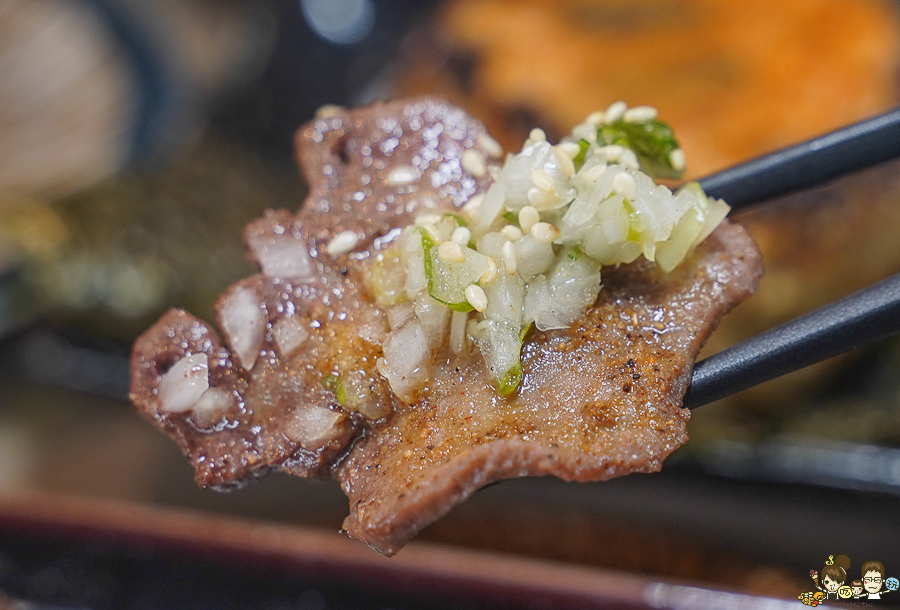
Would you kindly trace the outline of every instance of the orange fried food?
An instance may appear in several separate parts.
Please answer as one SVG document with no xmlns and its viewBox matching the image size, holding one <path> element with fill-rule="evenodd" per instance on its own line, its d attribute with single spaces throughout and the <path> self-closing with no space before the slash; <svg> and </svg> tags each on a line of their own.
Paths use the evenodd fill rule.
<svg viewBox="0 0 900 610">
<path fill-rule="evenodd" d="M 449 3 L 439 18 L 439 45 L 416 45 L 417 56 L 426 56 L 406 73 L 404 87 L 415 91 L 444 92 L 479 118 L 512 149 L 517 148 L 535 118 L 549 131 L 559 133 L 594 111 L 622 98 L 630 105 L 652 104 L 676 129 L 688 159 L 688 177 L 699 176 L 769 150 L 776 149 L 885 110 L 895 104 L 900 61 L 900 24 L 893 3 L 881 0 L 808 0 L 740 2 L 705 0 L 457 0 Z"/>
</svg>

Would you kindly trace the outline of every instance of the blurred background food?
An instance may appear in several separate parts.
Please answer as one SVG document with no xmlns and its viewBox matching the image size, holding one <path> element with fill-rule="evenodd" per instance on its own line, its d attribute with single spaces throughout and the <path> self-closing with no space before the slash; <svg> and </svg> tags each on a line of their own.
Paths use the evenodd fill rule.
<svg viewBox="0 0 900 610">
<path fill-rule="evenodd" d="M 676 129 L 689 163 L 686 178 L 701 176 L 747 158 L 794 143 L 892 107 L 898 94 L 897 71 L 900 46 L 894 6 L 888 2 L 842 2 L 838 0 L 798 0 L 787 5 L 775 0 L 747 3 L 706 0 L 561 0 L 455 0 L 442 7 L 434 29 L 421 33 L 432 45 L 411 38 L 411 67 L 400 75 L 401 88 L 412 91 L 441 91 L 482 118 L 509 149 L 518 147 L 534 124 L 559 137 L 594 110 L 621 99 L 632 105 L 652 104 Z"/>
<path fill-rule="evenodd" d="M 893 108 L 900 98 L 900 4 L 886 0 L 803 0 L 742 3 L 707 0 L 394 0 L 227 0 L 8 0 L 0 5 L 0 493 L 35 489 L 248 516 L 337 530 L 347 509 L 337 486 L 274 475 L 227 496 L 195 489 L 189 468 L 175 447 L 132 413 L 127 402 L 127 356 L 132 340 L 170 306 L 184 307 L 209 320 L 217 293 L 253 270 L 241 247 L 242 227 L 268 207 L 297 209 L 306 193 L 290 151 L 292 134 L 322 103 L 358 104 L 383 96 L 441 94 L 478 116 L 508 149 L 515 149 L 535 124 L 555 135 L 616 100 L 653 105 L 673 125 L 686 153 L 691 178 Z M 689 429 L 693 440 L 671 458 L 662 474 L 580 486 L 537 480 L 504 483 L 483 491 L 420 536 L 429 540 L 710 583 L 790 598 L 797 579 L 830 553 L 879 557 L 888 567 L 900 565 L 900 529 L 894 517 L 900 485 L 900 344 L 889 342 L 784 378 L 695 413 Z M 782 198 L 740 215 L 765 252 L 767 271 L 759 293 L 726 319 L 707 351 L 715 351 L 900 270 L 900 166 L 891 162 L 808 192 Z M 836 516 L 838 526 L 825 535 L 820 524 Z"/>
</svg>

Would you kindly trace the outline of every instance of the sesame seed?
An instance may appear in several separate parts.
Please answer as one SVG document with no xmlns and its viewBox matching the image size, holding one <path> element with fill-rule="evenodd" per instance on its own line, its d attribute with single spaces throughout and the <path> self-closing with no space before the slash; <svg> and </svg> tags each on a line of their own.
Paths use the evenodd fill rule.
<svg viewBox="0 0 900 610">
<path fill-rule="evenodd" d="M 488 285 L 492 283 L 496 280 L 498 273 L 498 268 L 496 263 L 491 256 L 487 257 L 488 263 L 487 267 L 478 280 L 481 285 Z"/>
<path fill-rule="evenodd" d="M 616 161 L 621 157 L 625 150 L 622 146 L 618 145 L 608 145 L 603 147 L 598 150 L 605 155 L 607 160 L 612 162 Z"/>
<path fill-rule="evenodd" d="M 487 172 L 487 168 L 484 156 L 474 149 L 468 149 L 462 154 L 461 163 L 463 169 L 477 178 L 483 177 Z"/>
<path fill-rule="evenodd" d="M 507 225 L 500 230 L 501 234 L 511 241 L 517 241 L 522 238 L 524 234 L 521 229 L 513 225 Z"/>
<path fill-rule="evenodd" d="M 651 121 L 655 119 L 657 115 L 657 109 L 651 106 L 636 106 L 625 111 L 622 117 L 625 122 L 632 123 L 642 123 Z"/>
<path fill-rule="evenodd" d="M 467 246 L 471 238 L 471 230 L 466 227 L 457 227 L 453 232 L 450 240 L 462 246 Z"/>
<path fill-rule="evenodd" d="M 505 242 L 501 250 L 501 255 L 506 268 L 507 273 L 511 275 L 517 273 L 517 256 L 514 244 L 511 242 Z"/>
<path fill-rule="evenodd" d="M 379 357 L 376 361 L 376 370 L 385 378 L 390 378 L 390 371 L 387 365 L 385 358 Z"/>
<path fill-rule="evenodd" d="M 336 258 L 353 250 L 359 242 L 359 237 L 354 231 L 343 231 L 332 238 L 327 247 L 326 251 L 331 258 Z"/>
<path fill-rule="evenodd" d="M 636 183 L 634 178 L 626 172 L 621 172 L 614 177 L 613 182 L 613 186 L 616 191 L 621 194 L 627 199 L 632 200 L 636 199 Z"/>
<path fill-rule="evenodd" d="M 533 238 L 541 244 L 547 244 L 551 243 L 561 235 L 560 229 L 547 222 L 539 222 L 534 224 L 530 232 Z"/>
<path fill-rule="evenodd" d="M 484 291 L 480 286 L 472 284 L 465 289 L 465 295 L 466 299 L 476 311 L 483 312 L 487 308 L 488 300 Z"/>
<path fill-rule="evenodd" d="M 585 122 L 586 122 L 598 127 L 604 124 L 606 120 L 606 113 L 602 111 L 596 111 L 587 116 Z"/>
<path fill-rule="evenodd" d="M 462 246 L 456 242 L 450 241 L 444 241 L 438 247 L 438 255 L 441 260 L 451 263 L 464 263 L 466 260 L 466 255 Z"/>
<path fill-rule="evenodd" d="M 546 135 L 544 131 L 540 128 L 535 127 L 531 130 L 529 134 L 528 139 L 533 140 L 531 141 L 537 142 L 546 141 Z"/>
<path fill-rule="evenodd" d="M 640 165 L 636 154 L 633 150 L 629 149 L 625 149 L 621 157 L 620 158 L 619 162 L 629 168 L 629 169 L 636 170 L 640 169 Z"/>
<path fill-rule="evenodd" d="M 581 175 L 584 180 L 590 182 L 596 182 L 600 180 L 607 171 L 608 166 L 601 164 L 591 166 L 587 169 L 582 171 Z"/>
<path fill-rule="evenodd" d="M 504 152 L 503 148 L 498 141 L 486 133 L 483 133 L 476 138 L 476 145 L 483 150 L 486 154 L 492 158 L 498 159 L 502 157 Z"/>
<path fill-rule="evenodd" d="M 415 219 L 415 226 L 425 227 L 425 226 L 437 224 L 443 218 L 439 215 L 435 214 L 423 214 Z"/>
<path fill-rule="evenodd" d="M 531 177 L 533 183 L 538 189 L 546 193 L 552 193 L 555 189 L 555 182 L 548 172 L 542 169 L 537 169 L 532 172 Z"/>
<path fill-rule="evenodd" d="M 409 184 L 414 182 L 418 179 L 419 173 L 416 169 L 410 166 L 402 166 L 394 169 L 388 174 L 385 180 L 387 185 L 394 186 Z"/>
<path fill-rule="evenodd" d="M 591 143 L 597 142 L 597 136 L 598 130 L 597 126 L 587 122 L 576 125 L 572 130 L 572 136 L 578 140 L 585 140 Z"/>
<path fill-rule="evenodd" d="M 531 187 L 527 193 L 527 199 L 532 205 L 538 209 L 547 209 L 556 205 L 559 201 L 559 196 L 554 192 L 549 193 L 542 191 L 535 187 Z"/>
<path fill-rule="evenodd" d="M 477 194 L 470 197 L 467 203 L 461 208 L 461 212 L 465 215 L 471 217 L 480 206 L 484 199 L 484 194 Z"/>
<path fill-rule="evenodd" d="M 627 104 L 623 101 L 617 101 L 610 105 L 605 112 L 605 123 L 613 123 L 622 118 L 627 109 Z"/>
<path fill-rule="evenodd" d="M 540 221 L 540 213 L 533 205 L 523 206 L 518 215 L 519 224 L 523 232 L 530 232 L 533 226 Z"/>
<path fill-rule="evenodd" d="M 668 158 L 672 168 L 679 172 L 685 170 L 686 160 L 685 155 L 683 149 L 677 148 L 670 152 Z"/>
<path fill-rule="evenodd" d="M 318 108 L 315 113 L 315 117 L 321 119 L 332 117 L 346 112 L 346 108 L 340 105 L 326 104 Z"/>
<path fill-rule="evenodd" d="M 558 149 L 563 151 L 570 159 L 575 159 L 581 151 L 581 146 L 576 142 L 563 142 L 557 145 Z"/>
<path fill-rule="evenodd" d="M 571 179 L 574 175 L 576 170 L 572 158 L 558 146 L 554 148 L 554 153 L 560 168 L 567 177 Z"/>
</svg>

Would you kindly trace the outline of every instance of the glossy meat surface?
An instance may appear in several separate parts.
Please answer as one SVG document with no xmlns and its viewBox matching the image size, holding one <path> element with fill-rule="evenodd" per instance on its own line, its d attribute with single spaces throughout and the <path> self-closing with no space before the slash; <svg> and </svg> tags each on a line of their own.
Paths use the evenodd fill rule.
<svg viewBox="0 0 900 610">
<path fill-rule="evenodd" d="M 442 101 L 425 99 L 387 104 L 318 118 L 297 133 L 298 158 L 310 183 L 310 195 L 300 212 L 271 211 L 248 227 L 245 241 L 263 272 L 235 284 L 219 299 L 217 323 L 224 340 L 207 324 L 180 310 L 171 311 L 137 341 L 133 354 L 132 398 L 140 412 L 177 442 L 191 461 L 201 486 L 229 486 L 276 468 L 301 476 L 337 476 L 351 501 L 345 530 L 385 554 L 394 554 L 410 537 L 484 485 L 497 479 L 549 474 L 573 481 L 603 480 L 633 472 L 657 471 L 668 454 L 687 440 L 688 411 L 680 407 L 697 352 L 723 315 L 754 291 L 763 269 L 755 244 L 742 227 L 725 221 L 676 271 L 665 275 L 644 260 L 603 271 L 600 300 L 574 328 L 547 332 L 529 331 L 522 348 L 522 385 L 512 396 L 499 396 L 477 348 L 469 340 L 459 355 L 447 349 L 434 354 L 429 384 L 408 403 L 396 397 L 375 367 L 390 323 L 367 286 L 375 258 L 417 214 L 455 210 L 489 185 L 489 174 L 477 177 L 462 169 L 462 152 L 478 149 L 483 126 Z M 333 382 L 336 375 L 363 399 L 350 406 Z M 485 150 L 488 167 L 499 162 Z"/>
<path fill-rule="evenodd" d="M 604 287 L 597 302 L 578 326 L 565 330 L 529 333 L 523 349 L 523 384 L 515 396 L 499 398 L 482 363 L 471 355 L 445 361 L 433 377 L 428 395 L 413 405 L 400 406 L 392 418 L 356 445 L 336 473 L 351 501 L 351 514 L 343 525 L 347 531 L 385 554 L 393 554 L 410 537 L 484 485 L 498 479 L 548 474 L 572 481 L 603 480 L 633 472 L 657 472 L 664 458 L 687 440 L 686 426 L 690 413 L 681 404 L 698 350 L 724 314 L 754 291 L 763 269 L 755 243 L 741 226 L 725 222 L 682 266 L 666 276 L 644 261 L 604 271 Z"/>
<path fill-rule="evenodd" d="M 462 170 L 460 157 L 485 129 L 459 109 L 434 99 L 423 100 L 393 103 L 317 118 L 297 133 L 298 156 L 311 190 L 300 212 L 271 211 L 247 227 L 246 240 L 250 255 L 259 263 L 263 272 L 239 282 L 223 295 L 217 306 L 219 327 L 227 340 L 223 341 L 209 325 L 178 309 L 167 313 L 135 343 L 132 360 L 132 400 L 141 413 L 176 441 L 192 462 L 200 486 L 228 486 L 278 466 L 300 476 L 327 475 L 330 463 L 340 455 L 365 422 L 381 418 L 392 409 L 387 383 L 374 369 L 387 328 L 384 314 L 372 305 L 364 283 L 370 256 L 398 235 L 391 231 L 408 224 L 418 211 L 458 209 L 473 193 L 485 191 L 489 177 L 475 178 Z M 193 354 L 207 355 L 210 387 L 219 391 L 214 409 L 171 412 L 161 408 L 159 389 L 162 378 L 177 362 Z M 348 370 L 352 379 L 366 387 L 369 400 L 362 413 L 341 409 L 334 391 L 325 387 L 329 374 Z M 323 446 L 304 445 L 301 427 L 317 409 L 326 409 L 339 419 L 336 432 Z M 327 251 L 335 234 L 351 233 L 358 243 L 351 251 L 333 258 Z M 278 339 L 286 334 L 294 338 L 285 342 Z"/>
</svg>

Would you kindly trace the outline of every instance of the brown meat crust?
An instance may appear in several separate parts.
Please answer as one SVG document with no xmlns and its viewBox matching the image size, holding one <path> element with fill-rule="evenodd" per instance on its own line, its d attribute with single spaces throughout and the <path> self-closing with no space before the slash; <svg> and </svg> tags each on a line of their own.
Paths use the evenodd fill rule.
<svg viewBox="0 0 900 610">
<path fill-rule="evenodd" d="M 356 445 L 335 472 L 351 502 L 351 513 L 344 524 L 344 530 L 385 554 L 393 554 L 413 535 L 484 485 L 499 479 L 548 474 L 572 481 L 604 480 L 633 472 L 658 472 L 665 457 L 687 440 L 686 426 L 690 412 L 680 406 L 689 381 L 695 356 L 712 330 L 730 309 L 754 292 L 763 268 L 753 240 L 741 226 L 726 222 L 680 267 L 666 276 L 644 261 L 606 271 L 599 299 L 579 326 L 565 330 L 528 334 L 523 351 L 523 383 L 517 395 L 504 399 L 497 395 L 481 360 L 470 357 L 447 361 L 434 376 L 428 395 L 413 405 L 401 406 L 391 419 Z"/>
</svg>

